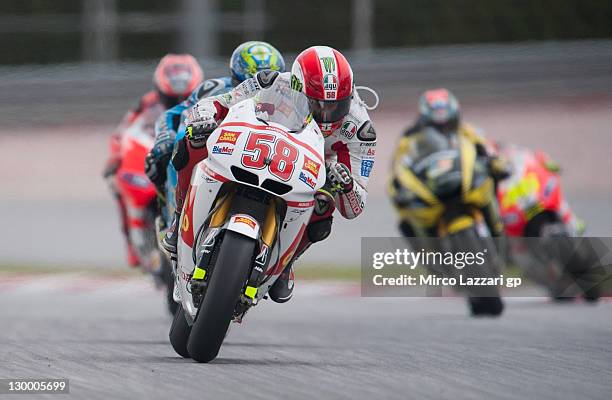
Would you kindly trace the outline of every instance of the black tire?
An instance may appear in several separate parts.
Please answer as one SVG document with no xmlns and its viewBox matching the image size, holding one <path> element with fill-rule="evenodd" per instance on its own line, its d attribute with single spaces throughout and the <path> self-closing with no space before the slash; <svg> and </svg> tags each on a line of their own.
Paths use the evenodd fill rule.
<svg viewBox="0 0 612 400">
<path fill-rule="evenodd" d="M 504 309 L 504 305 L 500 297 L 471 297 L 467 300 L 469 300 L 470 311 L 472 316 L 493 316 L 493 317 L 501 315 Z"/>
<path fill-rule="evenodd" d="M 226 334 L 242 289 L 247 279 L 252 262 L 256 244 L 254 240 L 232 231 L 226 231 L 219 252 L 206 293 L 197 314 L 188 342 L 187 348 L 191 357 L 198 362 L 209 362 L 217 356 Z"/>
<path fill-rule="evenodd" d="M 463 230 L 449 236 L 451 249 L 455 252 L 470 252 L 475 253 L 486 249 L 487 253 L 487 263 L 481 268 L 466 268 L 457 273 L 467 277 L 498 277 L 501 269 L 500 263 L 501 261 L 494 243 L 491 237 L 480 237 L 477 232 L 475 226 L 467 229 Z M 504 305 L 499 292 L 499 288 L 490 285 L 490 287 L 472 288 L 468 289 L 467 298 L 472 316 L 498 316 L 502 314 Z"/>
<path fill-rule="evenodd" d="M 176 353 L 185 358 L 191 358 L 187 349 L 188 338 L 191 332 L 191 327 L 189 326 L 185 317 L 184 309 L 180 305 L 176 310 L 169 334 L 170 342 Z"/>
<path fill-rule="evenodd" d="M 168 310 L 171 315 L 175 315 L 176 312 L 180 305 L 174 301 L 173 295 L 174 289 L 174 275 L 172 271 L 172 267 L 171 262 L 165 254 L 162 254 L 161 278 L 164 284 L 166 297 L 166 302 Z"/>
<path fill-rule="evenodd" d="M 587 239 L 574 238 L 569 236 L 566 232 L 562 232 L 554 236 L 549 237 L 552 241 L 552 254 L 557 257 L 558 261 L 563 267 L 564 272 L 570 279 L 568 285 L 575 283 L 580 290 L 582 295 L 587 302 L 597 302 L 600 297 L 600 289 L 591 267 L 598 264 L 597 256 L 590 247 Z"/>
</svg>

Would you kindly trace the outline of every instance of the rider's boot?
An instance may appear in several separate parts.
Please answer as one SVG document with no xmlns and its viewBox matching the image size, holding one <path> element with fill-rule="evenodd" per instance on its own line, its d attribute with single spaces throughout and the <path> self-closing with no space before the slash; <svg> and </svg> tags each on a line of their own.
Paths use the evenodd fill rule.
<svg viewBox="0 0 612 400">
<path fill-rule="evenodd" d="M 291 299 L 294 286 L 294 279 L 293 264 L 312 244 L 323 240 L 328 237 L 331 231 L 332 221 L 332 215 L 335 208 L 333 198 L 329 193 L 319 191 L 315 196 L 315 206 L 307 227 L 300 241 L 292 258 L 275 283 L 273 284 L 268 293 L 271 299 L 278 303 L 283 303 Z"/>
<path fill-rule="evenodd" d="M 293 259 L 285 268 L 281 274 L 275 282 L 270 289 L 268 293 L 270 297 L 274 302 L 279 303 L 283 303 L 289 301 L 292 297 L 294 285 Z"/>
<path fill-rule="evenodd" d="M 178 225 L 180 220 L 181 214 L 180 212 L 175 212 L 174 218 L 163 239 L 161 243 L 163 248 L 170 253 L 175 254 L 177 253 L 178 235 Z"/>
</svg>

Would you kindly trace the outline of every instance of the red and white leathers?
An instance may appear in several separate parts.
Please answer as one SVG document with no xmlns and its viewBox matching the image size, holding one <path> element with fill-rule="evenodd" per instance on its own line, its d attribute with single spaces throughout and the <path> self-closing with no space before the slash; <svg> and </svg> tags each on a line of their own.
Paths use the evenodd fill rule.
<svg viewBox="0 0 612 400">
<path fill-rule="evenodd" d="M 121 149 L 121 135 L 138 117 L 150 109 L 156 108 L 160 109 L 159 113 L 163 112 L 163 107 L 161 104 L 159 95 L 157 91 L 151 90 L 143 95 L 140 99 L 136 108 L 128 110 L 117 127 L 115 129 L 110 138 L 109 146 L 110 154 L 109 161 L 108 159 L 105 174 L 114 168 L 116 168 L 120 161 Z"/>
<path fill-rule="evenodd" d="M 358 216 L 364 209 L 367 198 L 367 185 L 374 163 L 376 144 L 376 134 L 363 101 L 359 97 L 355 90 L 351 100 L 350 111 L 341 120 L 323 127 L 325 139 L 325 155 L 326 163 L 341 163 L 347 166 L 353 179 L 353 186 L 344 193 L 335 193 L 335 201 L 338 209 L 342 216 L 348 219 L 352 219 Z M 206 115 L 211 115 L 218 125 L 225 117 L 230 107 L 245 99 L 252 97 L 266 84 L 264 75 L 265 71 L 257 74 L 254 78 L 248 79 L 228 93 L 203 99 L 193 107 L 186 123 L 189 124 L 191 119 L 197 120 Z M 181 206 L 190 181 L 192 170 L 195 165 L 207 157 L 206 148 L 203 143 L 195 143 L 185 138 L 185 142 L 180 146 L 185 154 L 176 154 L 173 163 L 184 168 L 178 168 L 177 207 Z M 284 73 L 279 75 L 278 79 L 290 79 L 290 73 Z M 183 159 L 177 163 L 176 156 Z"/>
<path fill-rule="evenodd" d="M 136 108 L 130 110 L 125 114 L 120 123 L 115 129 L 110 138 L 109 145 L 110 155 L 105 168 L 104 175 L 107 179 L 110 185 L 111 190 L 117 202 L 119 210 L 122 231 L 127 242 L 128 262 L 130 266 L 139 266 L 139 259 L 129 239 L 130 221 L 127 208 L 126 200 L 120 195 L 119 191 L 115 186 L 115 182 L 112 178 L 122 162 L 122 148 L 121 146 L 123 133 L 140 117 L 146 118 L 145 125 L 151 127 L 151 136 L 154 137 L 154 126 L 156 121 L 166 108 L 161 103 L 157 91 L 150 91 L 142 96 Z"/>
</svg>

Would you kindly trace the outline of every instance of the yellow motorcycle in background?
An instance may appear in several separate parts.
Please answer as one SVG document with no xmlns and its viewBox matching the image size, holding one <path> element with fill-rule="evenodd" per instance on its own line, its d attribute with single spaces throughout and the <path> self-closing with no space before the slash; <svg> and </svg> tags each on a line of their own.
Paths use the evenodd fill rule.
<svg viewBox="0 0 612 400">
<path fill-rule="evenodd" d="M 486 253 L 485 263 L 481 266 L 461 269 L 436 267 L 446 276 L 459 278 L 494 278 L 500 275 L 500 259 L 491 234 L 493 224 L 500 224 L 493 181 L 486 163 L 478 157 L 475 144 L 468 138 L 458 133 L 451 137 L 442 134 L 433 128 L 426 128 L 420 132 L 403 139 L 407 148 L 394 161 L 389 191 L 402 221 L 408 223 L 414 232 L 414 238 L 408 238 L 413 250 L 428 249 L 439 251 Z M 477 287 L 461 287 L 466 293 L 472 314 L 496 316 L 502 313 L 503 305 L 497 285 Z"/>
</svg>

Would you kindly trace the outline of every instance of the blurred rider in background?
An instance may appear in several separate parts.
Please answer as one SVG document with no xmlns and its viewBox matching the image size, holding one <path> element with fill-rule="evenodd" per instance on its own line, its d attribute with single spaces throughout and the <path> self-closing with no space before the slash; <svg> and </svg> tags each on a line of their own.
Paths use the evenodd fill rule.
<svg viewBox="0 0 612 400">
<path fill-rule="evenodd" d="M 474 127 L 462 121 L 459 102 L 455 96 L 447 89 L 441 88 L 425 91 L 420 97 L 418 103 L 418 115 L 414 124 L 405 131 L 399 142 L 393 158 L 393 164 L 389 187 L 389 193 L 396 208 L 400 211 L 410 205 L 407 199 L 411 197 L 397 179 L 396 168 L 406 168 L 401 165 L 401 161 L 411 148 L 415 136 L 427 128 L 434 128 L 445 136 L 453 147 L 457 147 L 459 136 L 463 136 L 475 144 L 478 157 L 486 158 L 490 173 L 495 182 L 508 177 L 510 173 L 510 165 L 496 153 Z M 504 228 L 500 219 L 497 203 L 491 205 L 484 211 L 484 215 L 493 236 L 499 236 Z M 406 237 L 426 236 L 435 237 L 436 232 L 422 232 L 418 227 L 414 227 L 407 219 L 401 219 L 399 227 L 402 234 Z"/>
<path fill-rule="evenodd" d="M 218 126 L 228 113 L 230 107 L 245 99 L 255 96 L 260 90 L 271 87 L 277 78 L 287 80 L 293 89 L 305 93 L 312 116 L 317 123 L 324 139 L 325 163 L 327 180 L 333 190 L 319 191 L 315 197 L 315 207 L 309 223 L 293 256 L 269 291 L 270 298 L 277 303 L 283 303 L 291 298 L 293 290 L 293 262 L 313 243 L 323 240 L 330 235 L 332 223 L 332 214 L 336 205 L 342 216 L 348 219 L 356 218 L 364 209 L 367 197 L 367 185 L 374 163 L 376 144 L 376 134 L 368 113 L 368 107 L 360 98 L 355 88 L 352 70 L 348 61 L 339 51 L 326 46 L 314 46 L 305 50 L 297 56 L 290 73 L 280 74 L 276 71 L 261 71 L 226 94 L 203 99 L 190 110 L 187 122 L 191 131 L 177 145 L 172 161 L 179 174 L 176 193 L 177 213 L 162 242 L 165 249 L 173 254 L 177 252 L 178 224 L 184 200 L 189 184 L 193 167 L 207 157 L 206 141 L 211 132 Z"/>
<path fill-rule="evenodd" d="M 153 78 L 154 89 L 144 94 L 140 99 L 137 106 L 127 112 L 120 123 L 111 136 L 110 141 L 110 155 L 103 173 L 104 177 L 112 183 L 115 175 L 121 164 L 121 142 L 123 132 L 142 115 L 152 119 L 149 124 L 152 128 L 157 118 L 166 110 L 185 100 L 202 81 L 204 76 L 201 67 L 194 57 L 188 54 L 168 54 L 162 58 L 156 68 Z M 127 245 L 129 266 L 138 266 L 140 262 L 129 238 L 129 222 L 125 201 L 111 183 L 111 189 L 118 203 L 122 229 Z M 154 135 L 153 130 L 149 134 Z"/>
<path fill-rule="evenodd" d="M 284 59 L 278 50 L 268 43 L 259 41 L 249 41 L 239 45 L 233 52 L 229 62 L 230 76 L 214 79 L 208 79 L 198 86 L 187 99 L 164 113 L 157 121 L 155 128 L 155 143 L 145 162 L 145 172 L 156 187 L 159 193 L 163 195 L 167 177 L 167 168 L 173 152 L 179 128 L 183 122 L 186 112 L 201 99 L 210 96 L 214 96 L 226 93 L 245 80 L 251 78 L 259 71 L 268 70 L 284 72 L 285 68 Z"/>
</svg>

